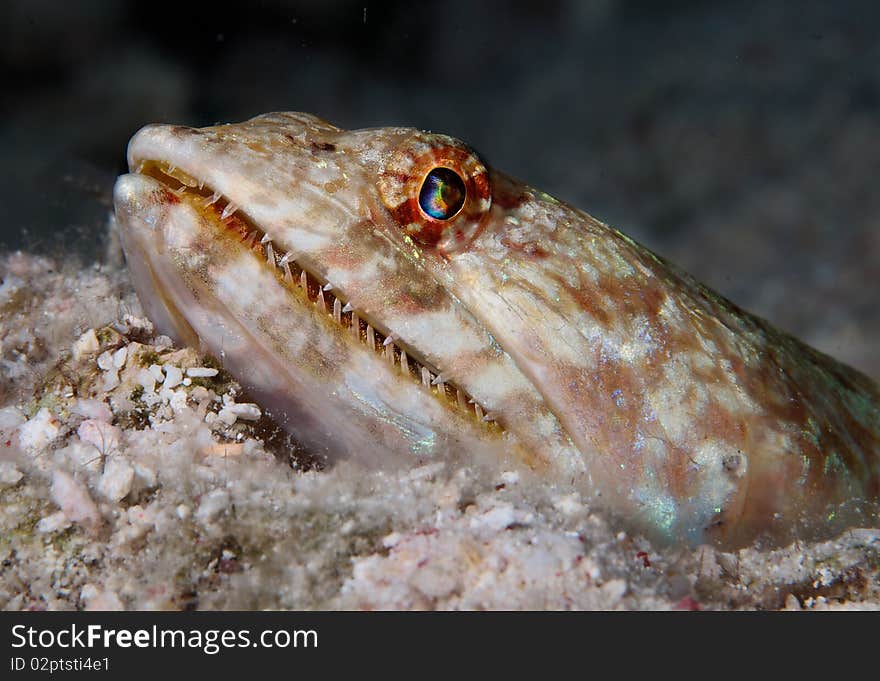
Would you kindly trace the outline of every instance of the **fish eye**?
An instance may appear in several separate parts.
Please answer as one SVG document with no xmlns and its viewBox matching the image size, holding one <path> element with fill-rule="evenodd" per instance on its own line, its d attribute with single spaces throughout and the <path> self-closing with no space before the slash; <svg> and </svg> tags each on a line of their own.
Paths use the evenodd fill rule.
<svg viewBox="0 0 880 681">
<path fill-rule="evenodd" d="M 448 220 L 458 214 L 465 202 L 467 191 L 464 181 L 459 174 L 449 168 L 440 166 L 432 169 L 424 178 L 419 194 L 419 206 L 426 216 L 439 220 Z"/>
<path fill-rule="evenodd" d="M 448 255 L 467 249 L 488 222 L 492 201 L 492 191 L 489 172 L 472 149 L 460 141 L 446 135 L 410 130 L 392 149 L 377 177 L 377 188 L 383 204 L 388 210 L 393 221 L 406 238 L 441 255 Z"/>
</svg>

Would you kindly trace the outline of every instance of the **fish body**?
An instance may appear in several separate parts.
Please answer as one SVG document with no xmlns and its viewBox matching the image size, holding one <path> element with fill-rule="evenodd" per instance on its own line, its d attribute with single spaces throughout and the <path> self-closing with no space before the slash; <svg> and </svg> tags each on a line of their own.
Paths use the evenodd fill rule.
<svg viewBox="0 0 880 681">
<path fill-rule="evenodd" d="M 778 541 L 818 534 L 855 522 L 873 522 L 880 486 L 880 391 L 873 381 L 745 312 L 626 236 L 572 207 L 488 167 L 468 145 L 447 136 L 400 127 L 344 131 L 306 113 L 273 113 L 235 124 L 198 129 L 171 125 L 149 125 L 134 136 L 127 151 L 131 173 L 116 181 L 115 204 L 124 249 L 139 297 L 158 328 L 181 342 L 207 348 L 309 450 L 330 460 L 352 457 L 377 466 L 425 462 L 440 458 L 518 463 L 544 481 L 574 485 L 629 526 L 661 541 L 739 546 L 763 537 Z"/>
</svg>

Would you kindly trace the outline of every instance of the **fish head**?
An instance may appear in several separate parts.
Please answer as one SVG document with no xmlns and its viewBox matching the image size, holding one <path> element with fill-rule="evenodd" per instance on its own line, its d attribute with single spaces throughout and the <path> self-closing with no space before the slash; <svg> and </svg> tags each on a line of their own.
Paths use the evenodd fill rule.
<svg viewBox="0 0 880 681">
<path fill-rule="evenodd" d="M 300 442 L 326 459 L 353 458 L 377 465 L 455 457 L 515 462 L 537 471 L 562 463 L 568 474 L 583 475 L 581 457 L 535 387 L 456 291 L 469 282 L 457 281 L 448 261 L 451 254 L 465 250 L 492 218 L 490 175 L 476 153 L 455 139 L 402 127 L 345 131 L 308 114 L 275 112 L 238 124 L 197 129 L 173 125 L 149 125 L 133 136 L 128 149 L 129 174 L 118 178 L 114 198 L 122 242 L 138 295 L 157 328 L 181 343 L 199 346 L 216 355 L 230 371 Z"/>
</svg>

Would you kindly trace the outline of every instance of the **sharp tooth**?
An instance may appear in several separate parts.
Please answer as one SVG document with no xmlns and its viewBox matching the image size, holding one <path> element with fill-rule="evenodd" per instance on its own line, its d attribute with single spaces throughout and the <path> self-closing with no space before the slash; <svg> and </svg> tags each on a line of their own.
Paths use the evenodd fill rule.
<svg viewBox="0 0 880 681">
<path fill-rule="evenodd" d="M 266 250 L 267 264 L 273 267 L 276 266 L 274 250 L 271 242 L 266 244 Z"/>
<path fill-rule="evenodd" d="M 272 241 L 270 237 L 266 232 L 261 239 L 260 243 L 265 245 L 266 244 Z"/>
<path fill-rule="evenodd" d="M 326 291 L 330 291 L 334 288 L 333 287 L 331 283 L 328 283 L 323 286 L 323 290 Z"/>
<path fill-rule="evenodd" d="M 282 268 L 284 272 L 284 278 L 287 283 L 293 283 L 293 277 L 291 269 L 289 263 L 292 258 L 292 254 L 289 251 L 282 256 L 278 262 L 278 266 Z"/>
<path fill-rule="evenodd" d="M 238 207 L 233 203 L 229 201 L 221 213 L 221 220 L 224 220 L 233 215 L 237 211 Z"/>
<path fill-rule="evenodd" d="M 383 344 L 384 348 L 384 355 L 386 359 L 392 364 L 394 363 L 394 347 L 395 347 L 393 343 L 387 343 L 387 339 Z"/>
<path fill-rule="evenodd" d="M 483 412 L 482 408 L 478 403 L 474 403 L 474 408 L 475 414 L 478 420 L 482 420 L 483 418 Z"/>
<path fill-rule="evenodd" d="M 200 191 L 204 189 L 204 181 L 200 179 L 198 182 L 198 187 Z"/>
<path fill-rule="evenodd" d="M 405 375 L 409 374 L 409 366 L 408 359 L 407 355 L 401 347 L 400 354 L 400 364 L 402 373 Z"/>
<path fill-rule="evenodd" d="M 394 343 L 396 339 L 393 335 L 394 334 L 389 334 L 385 339 L 383 342 L 383 346 L 386 346 L 390 345 Z"/>
<path fill-rule="evenodd" d="M 465 395 L 461 389 L 457 389 L 457 400 L 458 404 L 461 409 L 466 410 L 467 408 L 467 404 L 466 400 Z"/>
<path fill-rule="evenodd" d="M 422 384 L 426 387 L 430 387 L 432 382 L 432 377 L 431 373 L 424 365 L 421 369 L 421 376 Z"/>
<path fill-rule="evenodd" d="M 445 379 L 443 375 L 442 374 L 438 374 L 432 379 L 431 384 L 432 385 L 439 385 L 445 383 Z"/>
<path fill-rule="evenodd" d="M 341 303 L 338 298 L 334 300 L 333 307 L 333 315 L 334 319 L 337 323 L 341 324 Z"/>
<path fill-rule="evenodd" d="M 342 309 L 343 314 L 344 313 L 348 313 L 353 312 L 354 309 L 350 302 L 349 302 L 345 304 L 345 305 Z"/>
<path fill-rule="evenodd" d="M 323 289 L 319 288 L 316 300 L 317 307 L 320 312 L 325 313 L 326 311 L 326 307 Z"/>
<path fill-rule="evenodd" d="M 169 165 L 167 170 L 167 174 L 169 175 L 173 175 L 176 169 L 176 166 L 174 165 Z"/>
<path fill-rule="evenodd" d="M 497 419 L 496 418 L 495 414 L 491 412 L 487 412 L 482 418 L 481 420 L 484 422 L 493 422 Z"/>
<path fill-rule="evenodd" d="M 309 291 L 307 286 L 308 282 L 308 277 L 304 269 L 300 275 L 300 286 L 305 292 Z"/>
<path fill-rule="evenodd" d="M 353 336 L 357 339 L 359 339 L 360 330 L 359 321 L 357 314 L 353 312 L 351 320 L 351 332 Z"/>
<path fill-rule="evenodd" d="M 373 350 L 375 349 L 375 335 L 372 326 L 368 324 L 366 330 L 366 337 L 368 346 Z"/>
<path fill-rule="evenodd" d="M 210 206 L 217 202 L 221 198 L 221 194 L 214 192 L 211 197 L 204 199 L 204 207 Z"/>
</svg>

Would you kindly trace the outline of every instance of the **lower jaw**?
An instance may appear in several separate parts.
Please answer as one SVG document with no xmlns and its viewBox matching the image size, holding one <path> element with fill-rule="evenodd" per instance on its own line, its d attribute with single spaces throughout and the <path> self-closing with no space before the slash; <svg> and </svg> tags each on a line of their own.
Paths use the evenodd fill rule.
<svg viewBox="0 0 880 681">
<path fill-rule="evenodd" d="M 292 296 L 286 281 L 234 238 L 219 238 L 215 222 L 185 201 L 170 202 L 157 208 L 151 228 L 133 216 L 122 226 L 123 238 L 141 300 L 160 330 L 189 345 L 199 345 L 219 358 L 232 375 L 312 454 L 328 459 L 355 458 L 370 465 L 383 466 L 426 461 L 459 453 L 503 459 L 512 442 L 498 429 L 490 430 L 439 399 L 435 391 L 403 375 L 386 356 L 352 338 L 351 328 L 335 323 L 330 314 L 315 315 L 315 302 L 308 294 Z"/>
</svg>

